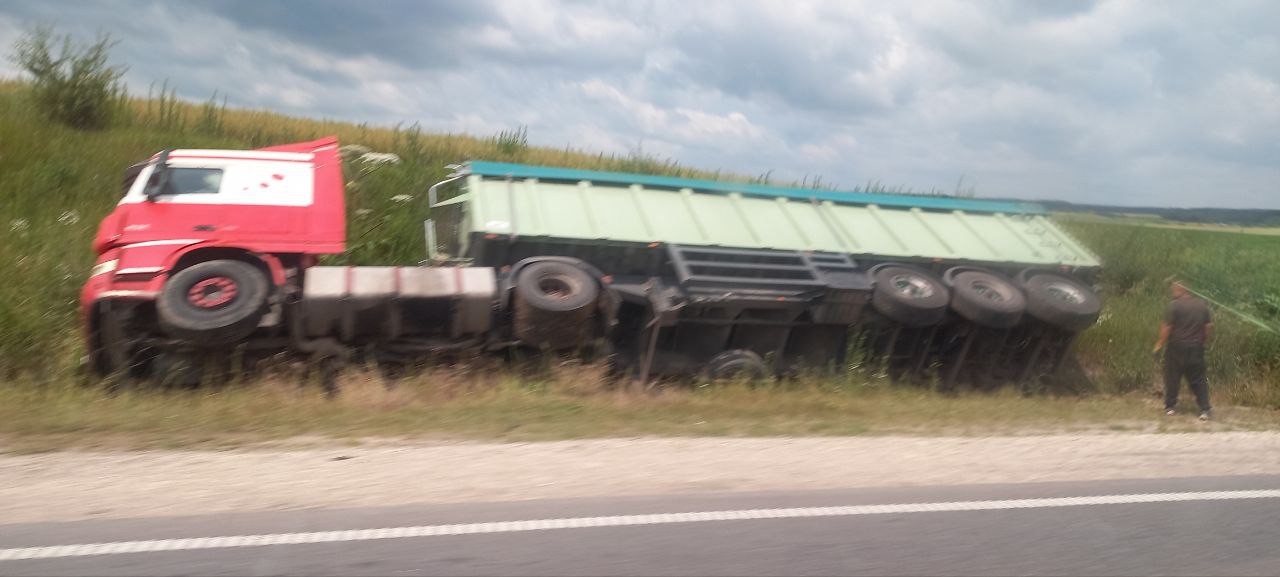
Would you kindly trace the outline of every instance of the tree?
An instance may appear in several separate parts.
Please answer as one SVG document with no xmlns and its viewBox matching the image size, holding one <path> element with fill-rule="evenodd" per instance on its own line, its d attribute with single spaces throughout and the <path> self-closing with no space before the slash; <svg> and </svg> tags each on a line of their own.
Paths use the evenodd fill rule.
<svg viewBox="0 0 1280 577">
<path fill-rule="evenodd" d="M 127 68 L 108 64 L 109 51 L 117 43 L 107 34 L 101 34 L 94 43 L 82 46 L 74 41 L 70 35 L 55 35 L 52 28 L 41 26 L 26 33 L 15 43 L 12 60 L 32 76 L 34 100 L 38 108 L 52 120 L 80 129 L 101 129 L 108 125 L 114 115 L 121 111 L 126 98 L 125 88 L 120 79 Z"/>
</svg>

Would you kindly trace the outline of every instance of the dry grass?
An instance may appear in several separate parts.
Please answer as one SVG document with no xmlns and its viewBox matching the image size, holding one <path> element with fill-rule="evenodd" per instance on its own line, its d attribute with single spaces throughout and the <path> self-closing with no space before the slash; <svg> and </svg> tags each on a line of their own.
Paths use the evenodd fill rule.
<svg viewBox="0 0 1280 577">
<path fill-rule="evenodd" d="M 828 436 L 878 434 L 958 435 L 1025 434 L 1095 431 L 1145 431 L 1252 430 L 1280 428 L 1280 411 L 1224 407 L 1211 425 L 1198 424 L 1191 416 L 1163 420 L 1157 400 L 1151 396 L 1026 397 L 1010 392 L 949 397 L 927 390 L 811 379 L 767 385 L 669 386 L 647 391 L 611 384 L 600 367 L 566 364 L 524 374 L 496 366 L 460 366 L 432 368 L 390 383 L 371 370 L 352 370 L 342 376 L 342 394 L 332 402 L 288 369 L 253 383 L 195 390 L 131 390 L 110 398 L 98 388 L 57 383 L 31 384 L 0 388 L 0 445 L 11 452 L 73 448 L 229 447 L 304 438 L 346 442 L 368 438 L 425 439 L 469 439 L 523 441 L 600 437 L 673 436 Z"/>
</svg>

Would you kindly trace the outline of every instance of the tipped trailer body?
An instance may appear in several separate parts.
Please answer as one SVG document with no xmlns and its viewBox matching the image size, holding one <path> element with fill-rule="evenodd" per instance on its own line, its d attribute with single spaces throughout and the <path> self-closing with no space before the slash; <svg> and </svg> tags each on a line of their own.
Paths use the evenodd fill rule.
<svg viewBox="0 0 1280 577">
<path fill-rule="evenodd" d="M 165 151 L 128 171 L 125 198 L 102 224 L 94 246 L 100 257 L 82 297 L 91 362 L 100 372 L 154 373 L 174 364 L 172 358 L 207 355 L 208 350 L 287 350 L 338 363 L 359 350 L 398 359 L 456 349 L 496 350 L 512 348 L 606 351 L 622 372 L 646 380 L 655 375 L 700 374 L 710 378 L 782 374 L 844 367 L 848 350 L 884 363 L 897 375 L 936 375 L 952 385 L 964 375 L 1018 381 L 1056 370 L 1074 335 L 1096 321 L 1100 304 L 1092 287 L 1100 265 L 1097 257 L 1053 223 L 1042 208 L 1026 203 L 854 193 L 472 161 L 428 191 L 427 260 L 419 267 L 318 267 L 317 256 L 345 251 L 341 165 L 335 139 L 253 151 Z"/>
<path fill-rule="evenodd" d="M 877 260 L 983 263 L 996 266 L 1098 268 L 1098 258 L 1047 219 L 1046 210 L 1030 203 L 841 192 L 472 161 L 459 168 L 458 180 L 438 187 L 433 205 L 469 204 L 466 226 L 473 232 L 517 239 L 545 238 L 557 242 L 640 244 L 654 243 L 763 250 L 837 253 Z"/>
</svg>

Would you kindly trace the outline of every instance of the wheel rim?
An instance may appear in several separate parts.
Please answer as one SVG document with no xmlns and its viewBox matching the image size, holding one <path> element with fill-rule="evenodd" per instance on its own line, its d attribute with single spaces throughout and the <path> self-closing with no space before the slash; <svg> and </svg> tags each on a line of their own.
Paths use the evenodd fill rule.
<svg viewBox="0 0 1280 577">
<path fill-rule="evenodd" d="M 1057 299 L 1073 305 L 1078 305 L 1082 304 L 1086 301 L 1086 297 L 1083 292 L 1079 288 L 1069 284 L 1060 282 L 1053 282 L 1046 285 L 1045 290 L 1048 294 Z"/>
<path fill-rule="evenodd" d="M 932 284 L 926 280 L 918 276 L 906 274 L 901 274 L 892 277 L 891 284 L 894 290 L 901 294 L 914 299 L 924 299 L 929 298 L 934 295 L 935 290 Z"/>
<path fill-rule="evenodd" d="M 974 281 L 971 285 L 974 291 L 982 298 L 995 302 L 1003 302 L 1009 299 L 1002 287 L 983 281 Z"/>
<path fill-rule="evenodd" d="M 238 293 L 236 282 L 231 278 L 223 276 L 216 276 L 196 282 L 188 292 L 188 301 L 196 307 L 204 309 L 213 309 L 227 305 L 235 299 Z"/>
<path fill-rule="evenodd" d="M 560 276 L 548 276 L 539 280 L 537 285 L 540 292 L 549 297 L 559 300 L 566 300 L 576 292 L 577 285 L 570 279 Z"/>
</svg>

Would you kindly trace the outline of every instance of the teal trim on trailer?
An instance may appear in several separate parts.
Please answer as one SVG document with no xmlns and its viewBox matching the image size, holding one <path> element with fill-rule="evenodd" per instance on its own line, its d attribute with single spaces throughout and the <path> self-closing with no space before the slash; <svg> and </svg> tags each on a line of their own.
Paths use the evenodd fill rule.
<svg viewBox="0 0 1280 577">
<path fill-rule="evenodd" d="M 485 161 L 469 161 L 461 172 L 482 176 L 575 182 L 584 181 L 676 189 L 683 189 L 724 194 L 737 193 L 747 196 L 825 201 L 841 204 L 870 205 L 945 211 L 960 210 L 973 213 L 997 213 L 1035 215 L 1045 215 L 1049 212 L 1041 206 L 1031 203 L 916 196 L 877 194 L 788 187 L 623 173 L 549 167 Z"/>
</svg>

